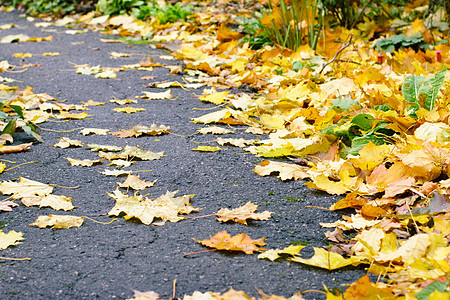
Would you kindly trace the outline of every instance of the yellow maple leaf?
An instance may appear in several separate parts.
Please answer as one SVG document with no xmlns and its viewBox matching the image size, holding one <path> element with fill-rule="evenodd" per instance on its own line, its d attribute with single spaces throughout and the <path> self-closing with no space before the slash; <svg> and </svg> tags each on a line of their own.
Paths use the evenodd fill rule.
<svg viewBox="0 0 450 300">
<path fill-rule="evenodd" d="M 40 208 L 43 207 L 50 207 L 56 210 L 62 210 L 67 211 L 71 210 L 76 207 L 72 205 L 72 202 L 71 197 L 67 196 L 59 195 L 48 195 L 42 197 L 39 204 Z"/>
<path fill-rule="evenodd" d="M 49 216 L 39 216 L 34 222 L 29 225 L 32 226 L 36 226 L 40 228 L 45 228 L 51 226 L 49 227 L 60 229 L 65 229 L 73 227 L 80 227 L 83 223 L 85 218 L 81 217 L 74 216 L 68 215 L 54 215 L 50 214 Z"/>
<path fill-rule="evenodd" d="M 89 167 L 99 163 L 103 160 L 101 159 L 93 160 L 87 159 L 81 160 L 77 159 L 67 158 L 71 166 L 78 166 Z"/>
<path fill-rule="evenodd" d="M 20 241 L 23 240 L 23 233 L 14 231 L 14 230 L 7 232 L 9 233 L 4 233 L 0 228 L 0 250 L 5 249 L 10 246 L 15 245 L 21 243 Z"/>
<path fill-rule="evenodd" d="M 374 169 L 378 165 L 383 162 L 386 158 L 391 152 L 392 150 L 391 146 L 387 145 L 376 145 L 370 142 L 362 148 L 359 153 L 359 157 L 355 158 L 352 157 L 349 161 L 356 167 L 364 171 L 369 171 Z"/>
<path fill-rule="evenodd" d="M 126 107 L 122 108 L 114 108 L 113 110 L 117 112 L 123 112 L 128 114 L 135 113 L 140 111 L 144 111 L 147 109 L 142 108 Z"/>
<path fill-rule="evenodd" d="M 119 187 L 126 188 L 131 188 L 137 190 L 143 190 L 148 188 L 154 186 L 156 180 L 152 182 L 150 181 L 145 181 L 140 179 L 139 175 L 133 175 L 129 174 L 124 183 L 117 183 Z"/>
<path fill-rule="evenodd" d="M 417 234 L 411 237 L 406 241 L 396 250 L 392 252 L 388 253 L 380 253 L 377 255 L 373 256 L 374 260 L 379 263 L 392 262 L 405 262 L 409 259 L 416 259 L 422 257 L 426 254 L 427 248 L 431 245 L 430 235 L 421 233 L 423 234 Z"/>
<path fill-rule="evenodd" d="M 288 260 L 309 265 L 319 267 L 324 269 L 333 270 L 347 266 L 351 265 L 356 266 L 363 263 L 368 263 L 368 260 L 364 257 L 356 256 L 352 256 L 348 258 L 345 258 L 339 254 L 334 252 L 331 252 L 321 248 L 314 248 L 315 254 L 309 259 L 305 259 L 299 256 L 296 256 L 292 258 L 288 258 Z"/>
<path fill-rule="evenodd" d="M 54 117 L 54 118 L 61 119 L 84 119 L 89 116 L 92 116 L 85 112 L 79 113 L 73 113 L 73 114 L 66 111 L 60 111 L 60 114 L 55 116 Z"/>
<path fill-rule="evenodd" d="M 280 254 L 288 254 L 291 256 L 298 255 L 298 254 L 302 249 L 306 247 L 307 246 L 296 245 L 292 245 L 282 249 L 271 249 L 264 252 L 258 255 L 258 259 L 263 259 L 265 258 L 270 260 L 273 261 L 281 257 Z"/>
<path fill-rule="evenodd" d="M 242 138 L 218 138 L 217 141 L 218 144 L 222 146 L 226 145 L 230 145 L 243 148 L 244 147 L 254 144 L 256 140 L 249 140 Z"/>
<path fill-rule="evenodd" d="M 108 129 L 90 128 L 85 128 L 79 132 L 81 133 L 79 134 L 88 135 L 94 134 L 99 135 L 107 135 L 109 131 Z"/>
<path fill-rule="evenodd" d="M 320 174 L 318 175 L 317 175 L 312 178 L 313 182 L 307 182 L 306 184 L 308 188 L 312 189 L 316 189 L 325 191 L 331 194 L 341 195 L 352 190 L 343 182 L 341 181 L 333 181 L 329 179 L 326 175 Z"/>
<path fill-rule="evenodd" d="M 20 144 L 19 145 L 7 146 L 0 145 L 0 154 L 16 153 L 17 152 L 27 151 L 33 143 L 31 141 L 30 143 Z"/>
<path fill-rule="evenodd" d="M 11 197 L 14 199 L 19 199 L 24 197 L 41 196 L 45 196 L 51 193 L 54 189 L 49 185 L 45 184 L 22 177 L 19 177 L 20 181 L 18 182 L 4 181 L 0 183 L 0 191 L 4 194 L 12 195 Z"/>
<path fill-rule="evenodd" d="M 143 91 L 144 95 L 143 96 L 139 96 L 140 98 L 152 100 L 161 99 L 169 99 L 174 97 L 171 95 L 171 91 L 169 88 L 167 91 L 161 92 L 151 92 Z"/>
<path fill-rule="evenodd" d="M 145 198 L 141 195 L 129 196 L 120 192 L 117 188 L 113 193 L 108 193 L 112 198 L 116 200 L 116 205 L 110 210 L 109 215 L 119 216 L 121 213 L 125 213 L 124 219 L 138 218 L 143 224 L 151 225 L 155 218 L 159 218 L 164 221 L 177 222 L 185 218 L 178 214 L 188 214 L 199 209 L 191 206 L 189 200 L 195 195 L 186 195 L 179 197 L 173 197 L 177 192 L 169 192 L 155 199 L 151 199 Z"/>
<path fill-rule="evenodd" d="M 194 151 L 205 152 L 214 152 L 222 150 L 224 150 L 224 149 L 219 147 L 205 146 L 199 146 L 196 148 L 190 149 Z"/>
<path fill-rule="evenodd" d="M 13 56 L 17 58 L 27 58 L 32 57 L 32 54 L 30 53 L 14 53 Z"/>
<path fill-rule="evenodd" d="M 247 219 L 262 220 L 268 220 L 273 212 L 265 211 L 261 213 L 254 213 L 257 209 L 257 205 L 256 205 L 251 202 L 247 202 L 245 205 L 234 209 L 230 210 L 226 208 L 221 208 L 215 215 L 218 221 L 223 222 L 232 221 L 246 225 L 247 225 Z"/>
<path fill-rule="evenodd" d="M 203 96 L 198 97 L 201 101 L 208 102 L 218 105 L 222 104 L 222 103 L 226 102 L 226 98 L 230 91 L 221 91 L 223 92 L 218 92 Z"/>
<path fill-rule="evenodd" d="M 258 165 L 252 170 L 261 176 L 268 176 L 274 173 L 278 173 L 278 176 L 282 181 L 294 179 L 295 180 L 309 178 L 310 176 L 306 171 L 306 169 L 298 165 L 280 162 L 265 160 Z"/>
<path fill-rule="evenodd" d="M 73 140 L 69 138 L 65 137 L 63 137 L 58 140 L 60 141 L 52 146 L 62 148 L 68 148 L 72 146 L 75 147 L 83 147 L 83 144 L 78 140 Z"/>
<path fill-rule="evenodd" d="M 216 126 L 209 126 L 207 127 L 201 128 L 197 130 L 198 133 L 203 134 L 225 134 L 234 133 L 236 132 L 230 129 L 223 128 Z"/>
</svg>

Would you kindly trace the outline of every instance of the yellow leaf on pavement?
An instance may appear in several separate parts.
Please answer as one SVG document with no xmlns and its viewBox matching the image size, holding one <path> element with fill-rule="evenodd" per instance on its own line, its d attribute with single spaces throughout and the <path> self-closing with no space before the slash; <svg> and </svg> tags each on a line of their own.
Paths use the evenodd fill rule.
<svg viewBox="0 0 450 300">
<path fill-rule="evenodd" d="M 33 143 L 25 143 L 27 144 L 23 144 L 11 146 L 6 146 L 0 145 L 0 154 L 16 153 L 17 152 L 27 151 Z"/>
<path fill-rule="evenodd" d="M 282 249 L 271 249 L 264 252 L 258 255 L 258 259 L 263 259 L 265 258 L 270 260 L 273 261 L 281 257 L 280 254 L 288 254 L 291 256 L 298 255 L 298 254 L 305 246 L 296 245 L 292 245 Z"/>
<path fill-rule="evenodd" d="M 109 131 L 109 129 L 90 128 L 85 128 L 79 132 L 81 133 L 79 134 L 88 135 L 92 134 L 101 135 L 107 135 L 107 134 Z"/>
<path fill-rule="evenodd" d="M 171 94 L 171 90 L 169 88 L 167 91 L 161 92 L 151 92 L 143 91 L 144 95 L 142 96 L 140 96 L 140 98 L 152 100 L 169 99 L 173 97 Z"/>
<path fill-rule="evenodd" d="M 7 247 L 21 243 L 20 241 L 23 240 L 22 235 L 23 237 L 23 233 L 14 231 L 14 230 L 8 232 L 7 234 L 5 233 L 0 229 L 0 250 L 6 249 Z"/>
<path fill-rule="evenodd" d="M 278 176 L 282 181 L 294 179 L 295 180 L 309 178 L 310 176 L 306 171 L 306 169 L 298 165 L 294 164 L 265 160 L 258 165 L 252 170 L 261 176 L 268 176 L 274 173 L 278 173 Z"/>
<path fill-rule="evenodd" d="M 129 174 L 125 182 L 121 183 L 117 183 L 119 187 L 126 188 L 131 188 L 137 190 L 143 190 L 148 188 L 154 186 L 156 180 L 152 182 L 150 181 L 141 180 L 139 176 Z"/>
<path fill-rule="evenodd" d="M 257 209 L 257 205 L 256 205 L 251 202 L 247 202 L 245 205 L 234 209 L 230 210 L 226 208 L 221 208 L 215 215 L 217 216 L 217 220 L 221 222 L 233 221 L 242 224 L 247 225 L 247 219 L 262 220 L 268 220 L 273 212 L 265 211 L 261 213 L 254 213 Z"/>
<path fill-rule="evenodd" d="M 199 146 L 196 148 L 190 149 L 194 151 L 205 152 L 214 152 L 219 151 L 224 149 L 219 147 L 205 146 Z"/>
<path fill-rule="evenodd" d="M 248 254 L 252 254 L 256 251 L 258 252 L 262 250 L 258 247 L 266 245 L 264 238 L 253 240 L 249 236 L 244 233 L 236 235 L 232 237 L 225 231 L 221 231 L 223 232 L 219 232 L 207 240 L 202 240 L 202 241 L 195 239 L 194 240 L 208 247 L 214 248 L 220 250 L 238 251 L 242 251 Z"/>
<path fill-rule="evenodd" d="M 362 263 L 368 263 L 368 261 L 365 257 L 352 256 L 348 258 L 345 258 L 339 254 L 334 252 L 331 252 L 321 248 L 314 248 L 315 254 L 309 259 L 305 259 L 299 256 L 296 256 L 292 258 L 289 258 L 289 260 L 296 262 L 318 267 L 329 270 L 333 270 L 347 266 L 351 265 L 356 266 Z"/>
<path fill-rule="evenodd" d="M 63 137 L 59 139 L 59 142 L 52 146 L 62 148 L 68 148 L 72 146 L 75 147 L 83 147 L 83 144 L 78 140 L 73 140 L 69 138 L 65 137 Z"/>
<path fill-rule="evenodd" d="M 65 229 L 73 227 L 80 227 L 83 223 L 84 222 L 83 217 L 72 216 L 68 215 L 54 215 L 50 214 L 49 216 L 40 216 L 36 219 L 37 220 L 29 225 L 32 226 L 36 226 L 40 228 L 44 228 L 49 227 L 60 229 Z"/>
<path fill-rule="evenodd" d="M 203 134 L 226 134 L 235 133 L 235 131 L 217 126 L 209 126 L 207 127 L 201 128 L 197 130 L 198 133 Z"/>
<path fill-rule="evenodd" d="M 225 102 L 227 100 L 225 99 L 229 93 L 229 91 L 221 91 L 223 92 L 219 92 L 211 94 L 204 96 L 200 96 L 199 99 L 204 102 L 209 102 L 214 104 L 219 105 Z"/>
<path fill-rule="evenodd" d="M 92 160 L 88 159 L 81 160 L 77 159 L 67 158 L 71 166 L 78 166 L 89 167 L 94 165 L 95 164 L 100 163 L 103 159 Z"/>
<path fill-rule="evenodd" d="M 359 168 L 364 171 L 369 171 L 373 169 L 378 165 L 382 163 L 391 151 L 391 147 L 388 145 L 376 145 L 370 142 L 359 151 L 359 157 L 355 158 L 351 158 L 350 161 L 355 167 Z"/>
<path fill-rule="evenodd" d="M 76 207 L 72 205 L 72 202 L 71 197 L 60 195 L 48 195 L 43 197 L 42 196 L 40 203 L 40 207 L 50 207 L 54 209 L 55 210 L 62 210 L 67 211 L 71 210 Z"/>
<path fill-rule="evenodd" d="M 140 111 L 144 111 L 147 109 L 142 108 L 126 107 L 122 108 L 114 108 L 113 110 L 117 112 L 123 112 L 128 114 L 135 113 Z"/>
<path fill-rule="evenodd" d="M 20 181 L 18 182 L 4 181 L 0 183 L 0 192 L 6 195 L 12 195 L 11 197 L 14 199 L 19 199 L 24 197 L 41 196 L 45 196 L 51 193 L 54 189 L 49 185 L 45 184 L 22 177 L 19 177 Z"/>
</svg>

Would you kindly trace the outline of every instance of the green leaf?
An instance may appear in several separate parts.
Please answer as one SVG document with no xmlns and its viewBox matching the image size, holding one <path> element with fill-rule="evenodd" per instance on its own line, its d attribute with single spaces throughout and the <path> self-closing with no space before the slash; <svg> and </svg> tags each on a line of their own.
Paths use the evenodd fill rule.
<svg viewBox="0 0 450 300">
<path fill-rule="evenodd" d="M 368 114 L 358 114 L 352 119 L 351 123 L 356 125 L 361 128 L 361 129 L 366 131 L 371 129 L 372 128 L 371 124 L 374 120 L 374 118 L 372 115 Z"/>
<path fill-rule="evenodd" d="M 354 100 L 350 98 L 346 98 L 342 99 L 334 99 L 330 102 L 334 105 L 333 106 L 332 108 L 338 107 L 342 109 L 343 110 L 347 110 L 351 108 L 352 106 L 356 105 L 360 105 L 360 103 L 356 100 Z"/>
<path fill-rule="evenodd" d="M 432 77 L 428 79 L 425 80 L 422 86 L 421 93 L 426 94 L 425 107 L 428 110 L 432 110 L 434 107 L 435 102 L 439 91 L 442 87 L 444 83 L 445 79 L 445 74 L 447 70 L 445 67 L 437 73 Z"/>
<path fill-rule="evenodd" d="M 414 295 L 418 300 L 428 300 L 430 294 L 437 290 L 437 291 L 442 292 L 444 292 L 446 288 L 449 284 L 449 281 L 444 282 L 444 283 L 439 281 L 435 281 L 429 284 L 419 292 L 418 293 Z"/>
<path fill-rule="evenodd" d="M 411 103 L 418 103 L 419 98 L 420 94 L 420 87 L 424 81 L 426 79 L 422 76 L 408 75 L 403 83 L 402 88 L 402 94 L 405 99 L 406 100 Z"/>
<path fill-rule="evenodd" d="M 10 120 L 3 130 L 2 133 L 3 134 L 8 134 L 12 136 L 14 135 L 16 128 L 16 121 L 17 120 L 13 119 L 11 120 Z"/>
<path fill-rule="evenodd" d="M 9 107 L 15 111 L 19 116 L 20 118 L 24 119 L 23 113 L 22 111 L 22 107 L 21 107 L 17 105 L 9 105 Z"/>
</svg>

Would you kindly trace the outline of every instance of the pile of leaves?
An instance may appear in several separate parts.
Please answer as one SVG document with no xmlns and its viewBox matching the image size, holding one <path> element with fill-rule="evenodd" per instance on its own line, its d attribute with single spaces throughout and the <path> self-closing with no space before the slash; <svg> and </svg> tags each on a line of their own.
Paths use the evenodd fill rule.
<svg viewBox="0 0 450 300">
<path fill-rule="evenodd" d="M 221 6 L 203 6 L 203 11 L 191 15 L 188 23 L 178 22 L 165 26 L 153 18 L 145 22 L 128 15 L 99 16 L 94 13 L 66 20 L 73 26 L 83 26 L 121 35 L 129 41 L 151 40 L 173 51 L 174 56 L 185 61 L 186 83 L 214 86 L 205 90 L 200 100 L 220 105 L 217 111 L 192 119 L 195 123 L 207 124 L 248 125 L 247 132 L 257 135 L 268 134 L 267 138 L 239 143 L 242 148 L 252 154 L 269 159 L 256 166 L 254 171 L 261 176 L 276 175 L 282 180 L 306 179 L 308 187 L 344 197 L 326 210 L 355 209 L 353 214 L 333 223 L 320 223 L 324 228 L 335 228 L 325 235 L 334 244 L 327 249 L 315 248 L 314 256 L 306 260 L 300 253 L 302 246 L 268 250 L 259 254 L 261 259 L 282 259 L 332 270 L 348 266 L 365 265 L 368 271 L 385 279 L 371 284 L 366 277 L 361 278 L 342 295 L 327 294 L 335 299 L 377 294 L 384 297 L 448 297 L 450 267 L 449 224 L 450 156 L 449 85 L 447 68 L 450 64 L 450 47 L 445 36 L 437 27 L 427 27 L 421 18 L 404 26 L 403 37 L 379 24 L 369 21 L 354 31 L 343 28 L 326 28 L 314 51 L 306 44 L 294 51 L 271 45 L 254 50 L 243 38 L 243 33 L 232 29 L 238 17 L 252 16 L 250 11 L 241 10 L 232 15 L 223 12 Z M 152 199 L 131 199 L 115 192 L 113 196 L 120 208 L 123 204 L 156 205 Z M 387 52 L 380 58 L 368 39 L 384 30 L 390 40 L 376 43 Z M 426 44 L 433 40 L 436 46 L 421 51 L 409 48 L 418 33 Z M 210 240 L 235 240 L 224 232 Z M 242 92 L 234 95 L 217 89 L 239 88 Z M 182 83 L 171 82 L 159 87 L 185 87 Z M 118 209 L 130 217 L 140 216 L 128 209 Z M 414 13 L 418 8 L 412 5 L 405 7 L 405 13 Z M 253 245 L 264 246 L 263 240 L 253 240 Z M 198 241 L 208 246 L 212 241 Z M 153 219 L 143 222 L 152 223 Z"/>
</svg>

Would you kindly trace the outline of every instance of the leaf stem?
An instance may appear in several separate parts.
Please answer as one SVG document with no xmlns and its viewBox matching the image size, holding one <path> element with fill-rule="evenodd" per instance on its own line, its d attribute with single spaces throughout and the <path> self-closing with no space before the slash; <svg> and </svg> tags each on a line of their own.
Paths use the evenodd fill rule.
<svg viewBox="0 0 450 300">
<path fill-rule="evenodd" d="M 205 253 L 210 252 L 217 251 L 217 249 L 208 249 L 210 250 L 205 250 L 201 251 L 188 253 L 183 255 L 183 257 L 185 257 L 191 255 Z"/>
<path fill-rule="evenodd" d="M 38 163 L 38 161 L 31 161 L 33 162 L 28 162 L 22 163 L 10 168 L 3 170 L 5 172 L 12 170 L 16 168 L 27 164 Z"/>
<path fill-rule="evenodd" d="M 97 221 L 93 219 L 86 216 L 83 216 L 80 218 L 87 219 L 94 222 L 99 224 L 108 225 L 114 222 L 115 221 L 117 221 L 117 219 L 113 219 L 112 221 L 108 222 L 103 222 Z"/>
<path fill-rule="evenodd" d="M 4 257 L 0 257 L 0 259 L 4 260 L 19 261 L 32 260 L 29 258 L 12 258 Z"/>
</svg>

